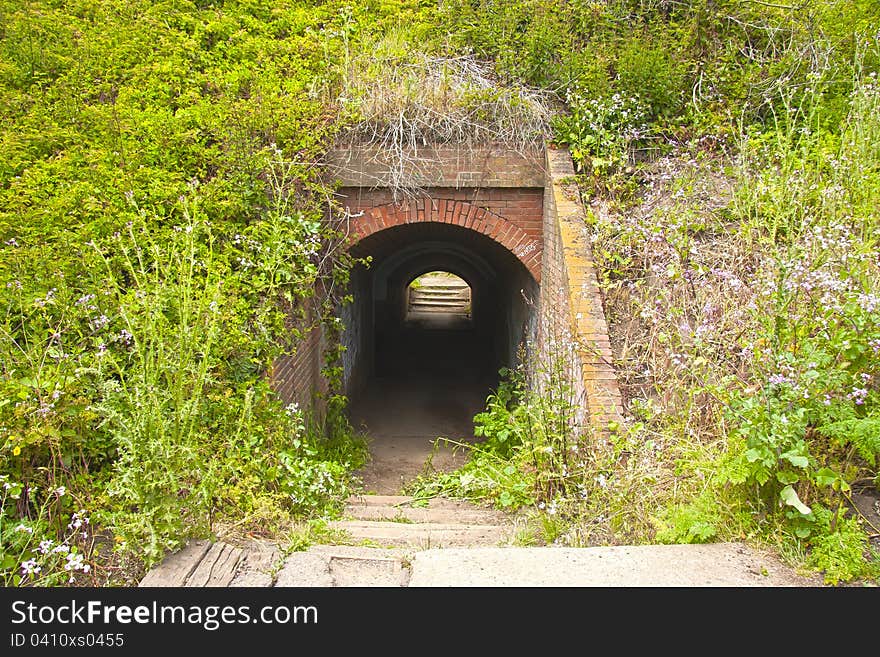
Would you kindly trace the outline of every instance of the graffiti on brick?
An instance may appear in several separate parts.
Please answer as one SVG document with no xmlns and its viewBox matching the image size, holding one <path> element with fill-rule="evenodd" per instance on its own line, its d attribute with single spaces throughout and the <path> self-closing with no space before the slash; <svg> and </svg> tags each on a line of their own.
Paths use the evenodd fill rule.
<svg viewBox="0 0 880 657">
<path fill-rule="evenodd" d="M 521 259 L 536 250 L 538 247 L 537 242 L 532 241 L 518 247 L 514 251 L 515 255 Z"/>
</svg>

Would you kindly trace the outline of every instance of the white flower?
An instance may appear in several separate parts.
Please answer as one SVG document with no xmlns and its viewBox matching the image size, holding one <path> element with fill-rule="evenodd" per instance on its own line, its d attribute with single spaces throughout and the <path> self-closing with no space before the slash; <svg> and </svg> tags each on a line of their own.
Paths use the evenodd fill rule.
<svg viewBox="0 0 880 657">
<path fill-rule="evenodd" d="M 41 568 L 34 559 L 31 559 L 21 563 L 21 569 L 22 575 L 26 576 L 38 573 L 41 571 Z"/>
<path fill-rule="evenodd" d="M 69 571 L 74 570 L 83 570 L 85 565 L 83 562 L 83 555 L 76 553 L 71 553 L 66 556 L 66 562 L 64 566 L 64 569 Z"/>
<path fill-rule="evenodd" d="M 31 534 L 33 534 L 33 528 L 27 526 L 21 523 L 15 527 L 15 531 L 24 532 Z"/>
<path fill-rule="evenodd" d="M 54 543 L 51 539 L 46 539 L 41 541 L 37 550 L 42 554 L 46 554 L 51 550 Z"/>
</svg>

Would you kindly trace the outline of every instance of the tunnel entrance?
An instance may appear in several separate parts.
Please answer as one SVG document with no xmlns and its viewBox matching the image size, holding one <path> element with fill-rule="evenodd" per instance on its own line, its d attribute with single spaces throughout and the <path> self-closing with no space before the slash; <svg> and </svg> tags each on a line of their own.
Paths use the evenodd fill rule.
<svg viewBox="0 0 880 657">
<path fill-rule="evenodd" d="M 366 490 L 391 495 L 424 469 L 425 460 L 437 446 L 438 437 L 461 443 L 474 443 L 473 416 L 484 409 L 488 394 L 498 386 L 500 367 L 517 365 L 519 344 L 534 337 L 537 327 L 538 283 L 513 253 L 487 236 L 459 226 L 425 222 L 392 227 L 366 237 L 351 248 L 354 255 L 372 259 L 369 267 L 357 266 L 351 275 L 354 302 L 344 309 L 346 351 L 343 360 L 349 387 L 350 413 L 353 426 L 365 428 L 370 438 L 373 463 L 362 473 Z M 430 467 L 445 471 L 464 464 L 465 452 L 446 447 L 435 451 Z M 392 472 L 393 489 L 382 489 L 377 482 L 388 482 Z"/>
<path fill-rule="evenodd" d="M 467 282 L 450 272 L 434 271 L 417 277 L 410 282 L 407 288 L 407 307 L 405 321 L 409 326 L 420 325 L 426 328 L 439 328 L 467 327 L 471 326 L 471 290 Z"/>
</svg>

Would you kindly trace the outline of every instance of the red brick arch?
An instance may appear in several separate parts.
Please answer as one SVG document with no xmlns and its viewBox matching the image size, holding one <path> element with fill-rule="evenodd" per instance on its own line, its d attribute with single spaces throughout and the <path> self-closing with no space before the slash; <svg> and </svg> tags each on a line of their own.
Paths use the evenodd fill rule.
<svg viewBox="0 0 880 657">
<path fill-rule="evenodd" d="M 422 198 L 415 200 L 380 205 L 364 210 L 362 215 L 353 218 L 351 224 L 353 241 L 357 242 L 377 232 L 397 226 L 423 222 L 430 222 L 452 224 L 484 235 L 504 246 L 521 261 L 539 284 L 541 279 L 541 266 L 542 248 L 541 241 L 530 235 L 514 223 L 495 213 L 464 201 L 449 199 Z"/>
</svg>

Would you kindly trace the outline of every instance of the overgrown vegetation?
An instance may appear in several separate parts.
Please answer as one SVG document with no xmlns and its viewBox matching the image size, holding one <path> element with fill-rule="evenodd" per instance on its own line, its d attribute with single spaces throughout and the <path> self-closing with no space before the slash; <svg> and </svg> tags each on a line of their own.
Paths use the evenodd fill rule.
<svg viewBox="0 0 880 657">
<path fill-rule="evenodd" d="M 224 529 L 270 532 L 292 515 L 322 514 L 339 504 L 365 451 L 344 423 L 344 401 L 332 386 L 326 400 L 330 416 L 318 424 L 308 408 L 287 407 L 270 390 L 266 374 L 276 356 L 295 352 L 302 337 L 323 322 L 331 334 L 350 264 L 335 228 L 323 219 L 328 195 L 313 165 L 335 130 L 328 95 L 340 49 L 332 31 L 345 21 L 341 3 L 163 3 L 104 1 L 69 5 L 41 2 L 0 2 L 0 96 L 3 106 L 0 217 L 2 287 L 0 436 L 3 482 L 1 573 L 6 584 L 126 583 L 188 538 Z M 328 373 L 333 379 L 334 353 L 328 353 Z"/>
<path fill-rule="evenodd" d="M 627 422 L 602 440 L 573 419 L 583 404 L 564 375 L 571 344 L 559 344 L 559 358 L 513 371 L 475 422 L 485 439 L 463 470 L 417 483 L 420 493 L 486 498 L 506 509 L 534 505 L 542 511 L 544 536 L 564 544 L 741 539 L 768 541 L 822 571 L 830 583 L 878 576 L 870 529 L 853 510 L 851 495 L 856 486 L 877 487 L 880 440 L 880 261 L 880 160 L 878 7 L 868 0 L 837 0 L 795 5 L 734 0 L 417 2 L 193 2 L 0 0 L 0 388 L 0 572 L 6 585 L 127 583 L 187 538 L 232 527 L 271 532 L 292 518 L 328 514 L 345 496 L 365 451 L 347 424 L 333 339 L 351 262 L 331 217 L 332 195 L 316 163 L 333 143 L 376 146 L 399 175 L 386 183 L 403 194 L 417 187 L 405 176 L 418 149 L 432 142 L 532 148 L 549 132 L 572 150 L 590 219 L 625 398 Z M 276 356 L 294 353 L 311 330 L 322 324 L 328 337 L 326 419 L 279 401 L 265 377 Z"/>
<path fill-rule="evenodd" d="M 523 1 L 485 4 L 448 3 L 455 43 L 494 58 L 501 73 L 555 90 L 566 98 L 569 110 L 555 119 L 556 138 L 572 148 L 589 213 L 595 256 L 600 267 L 626 401 L 626 423 L 605 440 L 586 434 L 569 440 L 590 453 L 580 469 L 548 458 L 537 473 L 520 460 L 536 444 L 533 419 L 555 395 L 511 394 L 505 386 L 489 400 L 489 413 L 477 417 L 477 428 L 492 435 L 462 471 L 437 478 L 434 488 L 459 494 L 513 462 L 542 506 L 545 538 L 572 545 L 625 542 L 700 542 L 723 539 L 766 541 L 825 575 L 827 583 L 878 578 L 877 527 L 867 523 L 852 502 L 853 487 L 877 488 L 880 427 L 877 423 L 878 303 L 878 140 L 876 8 L 857 2 L 829 2 L 797 7 L 759 3 L 548 3 Z M 525 435 L 510 461 L 497 448 L 504 435 Z M 579 485 L 541 490 L 537 477 L 562 478 L 566 473 Z M 502 505 L 499 487 L 478 485 L 480 495 Z M 571 415 L 557 402 L 551 414 Z"/>
</svg>

